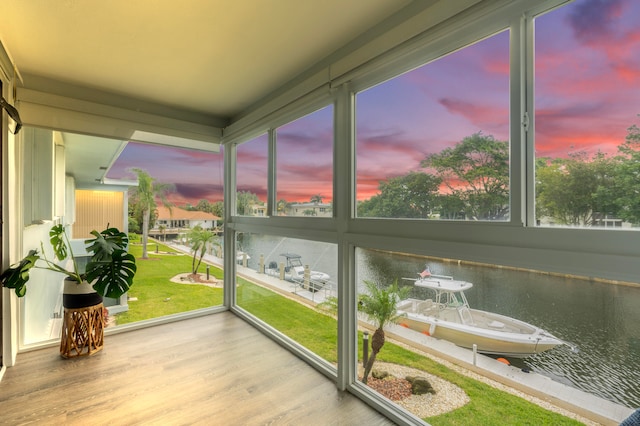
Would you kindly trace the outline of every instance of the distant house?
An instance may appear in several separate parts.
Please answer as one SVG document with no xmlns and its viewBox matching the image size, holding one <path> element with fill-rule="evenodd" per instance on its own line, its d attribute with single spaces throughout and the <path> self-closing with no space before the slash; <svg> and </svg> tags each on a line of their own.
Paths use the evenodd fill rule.
<svg viewBox="0 0 640 426">
<path fill-rule="evenodd" d="M 251 205 L 249 215 L 252 216 L 258 216 L 262 217 L 266 216 L 266 212 L 267 208 L 266 204 L 262 203 L 263 204 L 255 204 Z"/>
<path fill-rule="evenodd" d="M 288 215 L 293 216 L 307 216 L 328 217 L 332 217 L 332 204 L 328 203 L 310 202 L 306 202 L 302 203 L 293 203 L 289 206 L 288 211 Z"/>
<path fill-rule="evenodd" d="M 158 215 L 154 226 L 151 231 L 155 233 L 159 233 L 163 230 L 167 233 L 173 233 L 177 230 L 193 228 L 198 225 L 205 229 L 214 229 L 218 227 L 219 217 L 207 212 L 199 211 L 192 211 L 183 209 L 176 207 L 169 208 L 162 206 L 158 206 L 157 211 Z"/>
</svg>

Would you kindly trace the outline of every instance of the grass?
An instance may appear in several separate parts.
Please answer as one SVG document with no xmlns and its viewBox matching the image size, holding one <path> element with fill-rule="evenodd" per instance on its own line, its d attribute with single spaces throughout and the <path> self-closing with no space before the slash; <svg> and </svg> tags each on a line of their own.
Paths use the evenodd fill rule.
<svg viewBox="0 0 640 426">
<path fill-rule="evenodd" d="M 460 374 L 426 357 L 391 343 L 387 342 L 378 356 L 378 360 L 407 366 L 434 374 L 462 388 L 470 398 L 471 402 L 460 408 L 449 413 L 423 419 L 434 426 L 445 425 L 577 425 L 581 423 L 556 413 L 544 409 L 524 399 L 499 390 L 488 385 Z M 337 324 L 335 319 L 322 313 L 317 312 L 298 303 L 245 280 L 239 279 L 238 305 L 330 362 L 337 362 Z M 362 335 L 359 332 L 359 356 L 361 359 Z"/>
<path fill-rule="evenodd" d="M 467 405 L 448 413 L 423 419 L 434 426 L 475 425 L 577 425 L 581 423 L 556 413 L 551 412 L 525 400 L 458 373 L 426 357 L 389 342 L 387 342 L 378 356 L 378 360 L 407 366 L 428 372 L 455 384 L 464 390 L 471 400 Z M 137 257 L 138 271 L 130 295 L 138 297 L 138 301 L 130 302 L 130 312 L 117 315 L 119 324 L 222 304 L 222 290 L 198 285 L 182 285 L 169 282 L 169 278 L 181 272 L 191 272 L 191 256 L 168 255 L 154 254 L 155 246 L 150 244 L 149 260 L 139 259 L 142 247 L 134 245 L 129 249 Z M 333 317 L 313 310 L 292 300 L 238 277 L 238 305 L 331 363 L 337 361 L 337 323 Z M 212 275 L 222 280 L 223 271 L 216 267 L 210 267 Z M 160 251 L 174 251 L 160 243 Z M 359 332 L 359 352 L 362 347 L 362 336 Z"/>
<path fill-rule="evenodd" d="M 311 350 L 323 358 L 331 362 L 337 362 L 337 324 L 335 319 L 327 315 L 321 314 L 297 302 L 279 295 L 272 291 L 254 284 L 239 277 L 238 282 L 239 286 L 237 295 L 238 305 L 275 328 L 297 342 Z"/>
<path fill-rule="evenodd" d="M 138 299 L 129 303 L 129 311 L 117 315 L 117 324 L 122 324 L 154 318 L 223 304 L 223 292 L 222 288 L 213 288 L 202 285 L 177 284 L 170 281 L 172 277 L 180 273 L 191 273 L 191 266 L 192 256 L 177 254 L 155 254 L 155 244 L 148 244 L 148 259 L 141 259 L 142 251 L 141 245 L 131 244 L 129 250 L 135 257 L 138 269 L 134 280 L 134 284 L 128 293 L 129 297 L 134 297 Z M 210 273 L 218 279 L 222 279 L 222 271 L 217 268 L 211 268 Z M 160 252 L 178 253 L 164 244 L 159 244 Z M 198 272 L 206 274 L 206 265 L 201 265 Z"/>
</svg>

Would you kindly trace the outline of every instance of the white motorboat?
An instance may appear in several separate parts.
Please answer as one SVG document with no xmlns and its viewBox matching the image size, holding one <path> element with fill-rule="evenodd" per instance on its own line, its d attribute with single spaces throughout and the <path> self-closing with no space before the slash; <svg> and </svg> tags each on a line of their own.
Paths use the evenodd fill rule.
<svg viewBox="0 0 640 426">
<path fill-rule="evenodd" d="M 478 352 L 482 353 L 522 358 L 551 349 L 565 342 L 540 328 L 522 321 L 503 315 L 470 308 L 464 292 L 473 287 L 472 283 L 456 280 L 447 276 L 432 275 L 425 270 L 415 282 L 416 287 L 428 289 L 434 297 L 423 300 L 409 298 L 399 302 L 397 311 L 405 317 L 399 321 L 402 325 L 436 338 L 449 341 L 459 346 L 471 349 L 475 343 Z"/>
<path fill-rule="evenodd" d="M 251 258 L 248 254 L 248 253 L 241 251 L 237 251 L 236 254 L 236 262 L 239 263 L 244 263 L 250 259 Z"/>
<path fill-rule="evenodd" d="M 323 288 L 329 280 L 330 276 L 324 272 L 308 270 L 308 275 L 305 275 L 305 267 L 302 262 L 300 255 L 292 253 L 284 253 L 280 255 L 286 260 L 281 264 L 271 261 L 265 269 L 265 274 L 276 276 L 280 276 L 286 280 L 300 284 L 302 287 L 314 292 Z M 281 273 L 280 265 L 284 268 Z"/>
</svg>

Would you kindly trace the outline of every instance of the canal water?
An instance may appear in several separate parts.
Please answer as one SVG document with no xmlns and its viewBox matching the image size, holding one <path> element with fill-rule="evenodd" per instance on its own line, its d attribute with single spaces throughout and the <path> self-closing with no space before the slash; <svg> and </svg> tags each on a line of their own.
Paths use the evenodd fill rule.
<svg viewBox="0 0 640 426">
<path fill-rule="evenodd" d="M 475 265 L 369 250 L 356 250 L 358 283 L 365 279 L 388 284 L 397 279 L 406 286 L 412 283 L 401 278 L 416 278 L 427 262 L 432 273 L 452 276 L 456 279 L 472 282 L 475 286 L 465 293 L 471 307 L 510 316 L 538 326 L 575 346 L 574 350 L 565 345 L 524 359 L 509 360 L 515 365 L 522 366 L 554 380 L 631 408 L 640 407 L 640 287 L 618 285 L 516 270 Z M 289 252 L 300 254 L 305 264 L 309 264 L 312 269 L 329 273 L 334 281 L 337 274 L 337 250 L 336 245 L 254 234 L 245 234 L 240 241 L 242 250 L 250 254 L 249 267 L 257 268 L 259 256 L 263 255 L 266 263 L 279 258 L 279 254 Z M 412 296 L 423 297 L 417 288 Z"/>
</svg>

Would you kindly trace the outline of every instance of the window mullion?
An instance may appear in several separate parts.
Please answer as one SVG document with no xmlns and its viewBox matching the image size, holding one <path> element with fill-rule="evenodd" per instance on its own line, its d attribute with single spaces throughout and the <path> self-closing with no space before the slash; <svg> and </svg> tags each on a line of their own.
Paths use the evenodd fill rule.
<svg viewBox="0 0 640 426">
<path fill-rule="evenodd" d="M 267 210 L 266 214 L 269 218 L 277 215 L 276 172 L 276 149 L 277 131 L 274 129 L 270 129 L 268 133 L 268 167 L 267 190 Z"/>
<path fill-rule="evenodd" d="M 533 17 L 529 15 L 525 15 L 521 20 L 521 30 L 522 38 L 521 43 L 523 99 L 523 117 L 525 113 L 527 118 L 526 125 L 521 126 L 521 130 L 525 147 L 525 156 L 526 166 L 523 171 L 526 171 L 525 182 L 525 226 L 535 226 L 536 217 L 535 212 L 535 142 L 534 137 L 535 133 L 534 84 L 534 65 L 535 61 L 534 40 L 534 22 Z"/>
</svg>

